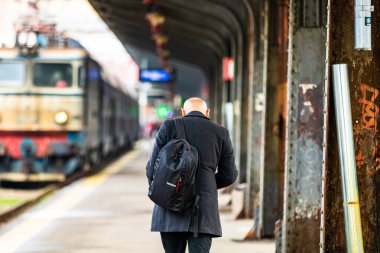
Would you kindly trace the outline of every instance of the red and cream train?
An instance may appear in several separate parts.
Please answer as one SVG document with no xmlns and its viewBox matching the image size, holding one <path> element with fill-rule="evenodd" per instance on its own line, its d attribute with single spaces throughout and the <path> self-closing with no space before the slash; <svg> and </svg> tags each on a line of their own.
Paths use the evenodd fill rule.
<svg viewBox="0 0 380 253">
<path fill-rule="evenodd" d="M 129 147 L 138 137 L 138 106 L 137 97 L 116 87 L 121 84 L 111 83 L 116 78 L 107 78 L 101 66 L 81 47 L 73 48 L 58 48 L 41 48 L 33 53 L 21 53 L 20 48 L 6 49 L 0 49 L 0 180 L 13 181 L 62 181 L 75 171 L 82 168 L 85 163 L 95 164 L 112 153 Z"/>
</svg>

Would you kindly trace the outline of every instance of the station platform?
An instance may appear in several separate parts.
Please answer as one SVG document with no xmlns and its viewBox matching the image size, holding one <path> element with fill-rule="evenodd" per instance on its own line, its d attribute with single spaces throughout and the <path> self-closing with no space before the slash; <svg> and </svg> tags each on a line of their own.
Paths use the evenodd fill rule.
<svg viewBox="0 0 380 253">
<path fill-rule="evenodd" d="M 152 142 L 140 141 L 133 150 L 111 164 L 101 172 L 93 176 L 82 179 L 62 189 L 15 220 L 0 229 L 0 253 L 102 253 L 141 253 L 164 252 L 161 245 L 159 234 L 150 232 L 150 223 L 153 204 L 146 195 L 147 189 L 147 181 L 145 175 L 145 166 L 148 159 Z M 241 241 L 245 234 L 253 224 L 251 220 L 234 220 L 230 213 L 222 213 L 223 237 L 214 239 L 211 252 L 220 253 L 270 253 L 275 252 L 275 244 L 274 240 L 260 241 Z"/>
</svg>

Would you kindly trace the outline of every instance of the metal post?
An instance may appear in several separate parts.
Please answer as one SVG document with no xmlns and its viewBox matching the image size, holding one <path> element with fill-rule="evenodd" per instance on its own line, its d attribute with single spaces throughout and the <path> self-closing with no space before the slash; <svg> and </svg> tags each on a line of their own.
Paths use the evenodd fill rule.
<svg viewBox="0 0 380 253">
<path fill-rule="evenodd" d="M 280 206 L 282 202 L 283 180 L 281 173 L 283 169 L 283 163 L 281 163 L 280 144 L 281 143 L 280 124 L 281 102 L 284 106 L 285 101 L 281 100 L 282 94 L 285 90 L 281 90 L 280 85 L 286 83 L 286 71 L 287 51 L 281 41 L 286 43 L 287 35 L 281 29 L 282 22 L 286 22 L 287 16 L 281 16 L 281 11 L 280 6 L 285 6 L 286 0 L 272 0 L 264 3 L 264 10 L 267 14 L 265 17 L 264 29 L 265 33 L 264 48 L 264 60 L 263 79 L 265 80 L 263 92 L 264 102 L 263 116 L 262 143 L 261 157 L 260 178 L 259 226 L 260 230 L 257 236 L 264 237 L 272 237 L 275 229 L 276 221 L 280 219 L 282 211 Z M 285 69 L 281 68 L 285 65 Z"/>
<path fill-rule="evenodd" d="M 253 208 L 254 225 L 252 228 L 252 233 L 253 237 L 257 237 L 259 230 L 259 195 L 261 178 L 260 177 L 260 159 L 262 148 L 263 143 L 261 143 L 261 135 L 263 124 L 262 120 L 263 106 L 263 84 L 265 83 L 263 79 L 263 74 L 264 66 L 263 68 L 264 56 L 264 33 L 265 35 L 264 26 L 265 21 L 264 8 L 264 1 L 256 0 L 253 5 L 256 8 L 253 8 L 254 24 L 254 30 L 259 31 L 259 35 L 254 37 L 254 55 L 255 53 L 253 72 L 252 103 L 253 110 L 251 115 L 252 119 L 250 132 L 251 140 L 250 155 L 252 158 L 248 165 L 250 168 L 249 185 L 248 192 L 252 210 Z"/>
<path fill-rule="evenodd" d="M 247 116 L 247 143 L 246 164 L 247 162 L 246 171 L 246 178 L 247 186 L 245 194 L 244 205 L 244 217 L 251 217 L 253 214 L 253 200 L 251 197 L 251 166 L 252 158 L 251 154 L 252 146 L 252 130 L 251 132 L 253 117 L 253 109 L 254 111 L 253 102 L 254 68 L 254 63 L 256 55 L 254 53 L 254 15 L 252 7 L 248 1 L 249 0 L 243 0 L 244 5 L 247 10 L 248 16 L 247 37 L 248 41 L 247 46 L 248 56 L 247 60 L 248 68 L 248 78 L 247 101 L 248 105 Z"/>
<path fill-rule="evenodd" d="M 361 51 L 356 50 L 354 44 L 354 23 L 346 21 L 355 19 L 353 8 L 356 0 L 333 0 L 330 7 L 331 15 L 330 38 L 330 62 L 334 64 L 339 63 L 347 63 L 349 74 L 349 88 L 351 103 L 352 123 L 357 181 L 360 198 L 360 212 L 364 252 L 380 252 L 380 238 L 379 234 L 380 222 L 379 218 L 380 211 L 379 178 L 380 166 L 379 132 L 380 116 L 379 112 L 380 104 L 379 96 L 380 92 L 380 70 L 379 66 L 380 54 L 380 29 L 380 15 L 372 15 L 372 51 L 365 50 Z M 338 132 L 336 126 L 337 117 L 333 108 L 330 109 L 328 120 L 329 124 L 328 137 L 328 147 L 326 165 L 324 212 L 325 218 L 324 230 L 325 238 L 325 252 L 348 252 L 345 232 L 343 189 L 341 179 L 341 164 L 339 154 Z M 371 1 L 377 10 L 380 6 L 380 1 Z M 330 97 L 331 106 L 333 106 L 334 95 Z M 333 74 L 331 82 L 333 86 Z"/>
<path fill-rule="evenodd" d="M 266 105 L 267 91 L 267 81 L 268 75 L 267 71 L 268 65 L 268 37 L 269 21 L 268 17 L 269 0 L 265 0 L 264 3 L 264 19 L 263 34 L 264 38 L 263 45 L 264 54 L 263 63 L 263 92 L 262 90 L 263 102 L 262 118 L 261 120 L 262 124 L 261 131 L 261 150 L 259 160 L 260 158 L 260 188 L 259 197 L 260 201 L 259 210 L 259 220 L 258 229 L 259 227 L 258 234 L 259 238 L 265 236 L 264 225 L 264 191 L 265 193 L 264 185 L 265 163 L 265 147 L 266 125 L 266 117 L 267 109 Z"/>
<path fill-rule="evenodd" d="M 338 140 L 341 168 L 341 175 L 343 194 L 343 201 L 345 221 L 345 229 L 347 249 L 348 253 L 355 252 L 364 252 L 363 245 L 363 241 L 361 225 L 360 211 L 355 158 L 352 124 L 352 119 L 348 75 L 347 64 L 335 64 L 333 67 L 334 93 L 336 117 L 337 124 Z"/>
<path fill-rule="evenodd" d="M 320 251 L 320 223 L 322 183 L 322 173 L 325 165 L 323 157 L 323 143 L 326 125 L 324 108 L 326 108 L 325 89 L 326 46 L 327 0 L 307 0 L 301 1 L 291 0 L 289 7 L 289 36 L 287 109 L 286 130 L 285 159 L 284 202 L 282 232 L 282 253 L 301 252 L 315 253 Z"/>
</svg>

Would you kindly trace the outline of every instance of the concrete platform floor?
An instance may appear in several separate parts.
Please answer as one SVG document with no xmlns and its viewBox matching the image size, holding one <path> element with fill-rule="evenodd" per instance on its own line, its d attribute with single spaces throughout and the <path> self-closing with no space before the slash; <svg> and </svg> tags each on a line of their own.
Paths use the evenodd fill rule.
<svg viewBox="0 0 380 253">
<path fill-rule="evenodd" d="M 0 253 L 119 253 L 123 252 L 134 253 L 163 252 L 161 245 L 159 234 L 149 232 L 152 204 L 146 195 L 147 189 L 147 182 L 145 176 L 145 165 L 148 158 L 151 146 L 148 142 L 139 142 L 135 149 L 110 165 L 100 174 L 80 180 L 61 190 L 11 223 L 0 229 Z M 271 253 L 275 251 L 275 245 L 274 241 L 235 242 L 242 239 L 252 224 L 252 220 L 233 220 L 230 214 L 223 213 L 222 218 L 224 237 L 213 240 L 212 253 Z"/>
</svg>

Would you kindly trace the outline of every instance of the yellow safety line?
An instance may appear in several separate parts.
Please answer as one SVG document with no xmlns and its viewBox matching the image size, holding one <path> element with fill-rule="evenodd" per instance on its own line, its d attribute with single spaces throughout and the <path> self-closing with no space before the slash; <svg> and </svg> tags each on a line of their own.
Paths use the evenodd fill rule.
<svg viewBox="0 0 380 253">
<path fill-rule="evenodd" d="M 109 176 L 118 173 L 121 169 L 122 171 L 124 164 L 125 166 L 129 159 L 130 160 L 137 156 L 138 152 L 139 151 L 133 150 L 118 160 L 109 165 L 106 169 L 97 174 L 87 178 L 84 181 L 85 184 L 98 184 L 102 182 Z"/>
<path fill-rule="evenodd" d="M 127 162 L 134 158 L 138 155 L 139 151 L 134 150 L 124 156 L 110 165 L 103 171 L 86 179 L 82 180 L 75 184 L 63 190 L 67 191 L 43 209 L 25 216 L 25 219 L 4 233 L 0 235 L 0 253 L 12 253 L 14 252 L 40 232 L 48 225 L 56 219 L 63 216 L 65 212 L 66 212 L 77 204 L 87 195 L 95 189 L 106 180 L 109 176 L 118 172 L 123 169 Z"/>
</svg>

